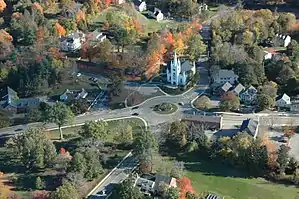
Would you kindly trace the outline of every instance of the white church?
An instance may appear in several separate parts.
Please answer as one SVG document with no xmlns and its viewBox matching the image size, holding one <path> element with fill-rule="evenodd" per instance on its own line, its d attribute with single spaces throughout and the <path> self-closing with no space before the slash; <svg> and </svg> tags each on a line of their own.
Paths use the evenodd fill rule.
<svg viewBox="0 0 299 199">
<path fill-rule="evenodd" d="M 175 51 L 173 60 L 171 60 L 170 64 L 167 69 L 167 81 L 174 85 L 186 85 L 189 78 L 187 77 L 192 77 L 195 73 L 196 71 L 195 62 L 192 62 L 188 60 L 182 60 L 182 64 L 181 61 L 177 56 L 176 52 Z"/>
</svg>

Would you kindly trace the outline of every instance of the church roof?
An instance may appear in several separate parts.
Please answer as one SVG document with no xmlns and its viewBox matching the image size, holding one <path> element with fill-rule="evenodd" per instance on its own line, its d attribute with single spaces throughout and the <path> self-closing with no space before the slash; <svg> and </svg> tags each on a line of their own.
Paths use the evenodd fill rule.
<svg viewBox="0 0 299 199">
<path fill-rule="evenodd" d="M 181 72 L 186 72 L 192 70 L 192 69 L 194 66 L 194 62 L 188 61 L 190 60 L 186 60 L 182 62 L 181 67 Z"/>
</svg>

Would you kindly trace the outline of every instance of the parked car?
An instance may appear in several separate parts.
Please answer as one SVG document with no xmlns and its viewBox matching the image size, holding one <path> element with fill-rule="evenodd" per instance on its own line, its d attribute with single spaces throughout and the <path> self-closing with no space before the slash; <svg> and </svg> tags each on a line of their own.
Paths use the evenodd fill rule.
<svg viewBox="0 0 299 199">
<path fill-rule="evenodd" d="M 133 113 L 132 115 L 134 116 L 138 116 L 140 114 L 138 113 Z"/>
<path fill-rule="evenodd" d="M 133 110 L 140 108 L 138 107 L 140 106 L 136 106 L 131 109 Z"/>
<path fill-rule="evenodd" d="M 182 102 L 177 103 L 181 106 L 183 106 L 185 104 Z"/>
</svg>

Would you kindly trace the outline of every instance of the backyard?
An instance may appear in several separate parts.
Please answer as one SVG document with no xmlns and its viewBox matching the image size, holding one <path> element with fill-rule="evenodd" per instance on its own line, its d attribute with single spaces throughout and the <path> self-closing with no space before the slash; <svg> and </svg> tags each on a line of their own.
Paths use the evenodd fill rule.
<svg viewBox="0 0 299 199">
<path fill-rule="evenodd" d="M 289 186 L 281 184 L 276 184 L 266 180 L 262 178 L 249 178 L 244 174 L 234 169 L 230 168 L 225 165 L 214 162 L 200 160 L 196 162 L 189 162 L 185 164 L 186 170 L 186 176 L 191 180 L 193 187 L 196 192 L 210 192 L 218 194 L 225 197 L 227 199 L 279 199 L 285 198 L 294 199 L 298 191 L 295 186 Z"/>
<path fill-rule="evenodd" d="M 219 162 L 200 158 L 199 154 L 176 157 L 162 156 L 156 153 L 153 158 L 153 172 L 157 172 L 166 175 L 170 175 L 171 165 L 173 165 L 174 161 L 185 161 L 184 167 L 185 169 L 184 176 L 188 177 L 191 181 L 192 186 L 196 193 L 213 193 L 223 197 L 226 199 L 293 199 L 297 196 L 298 190 L 294 185 L 288 185 L 273 183 L 262 178 L 249 178 L 246 174 L 239 170 L 230 167 Z"/>
</svg>

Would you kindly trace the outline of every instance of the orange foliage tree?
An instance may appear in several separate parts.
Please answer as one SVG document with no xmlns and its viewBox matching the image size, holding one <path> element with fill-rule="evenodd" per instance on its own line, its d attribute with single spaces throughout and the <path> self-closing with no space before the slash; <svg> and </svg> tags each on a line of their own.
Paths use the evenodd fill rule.
<svg viewBox="0 0 299 199">
<path fill-rule="evenodd" d="M 109 7 L 112 1 L 113 0 L 104 0 L 106 8 L 107 7 Z"/>
<path fill-rule="evenodd" d="M 42 15 L 44 11 L 42 7 L 39 3 L 35 2 L 32 4 L 32 8 L 39 11 Z"/>
<path fill-rule="evenodd" d="M 267 151 L 268 155 L 268 166 L 272 169 L 274 170 L 276 168 L 277 162 L 276 164 L 277 156 L 277 149 L 276 145 L 273 141 L 269 139 L 269 135 L 268 132 L 264 131 L 263 130 L 261 141 L 262 139 L 262 145 L 266 146 Z"/>
<path fill-rule="evenodd" d="M 57 24 L 56 22 L 55 27 L 57 31 L 59 36 L 65 36 L 66 35 L 66 31 L 65 28 L 58 23 Z"/>
<path fill-rule="evenodd" d="M 86 21 L 85 13 L 83 11 L 79 10 L 76 14 L 76 22 L 80 22 L 81 20 Z"/>
<path fill-rule="evenodd" d="M 191 183 L 190 179 L 184 176 L 182 177 L 178 180 L 178 185 L 180 189 L 180 199 L 185 199 L 186 197 L 186 193 L 191 192 L 189 193 L 194 193 L 194 190 L 191 184 Z"/>
<path fill-rule="evenodd" d="M 62 59 L 63 58 L 62 55 L 57 48 L 53 47 L 49 48 L 48 50 L 52 56 L 56 59 Z"/>
<path fill-rule="evenodd" d="M 0 12 L 3 12 L 4 10 L 7 6 L 7 5 L 4 0 L 0 0 Z"/>
</svg>

